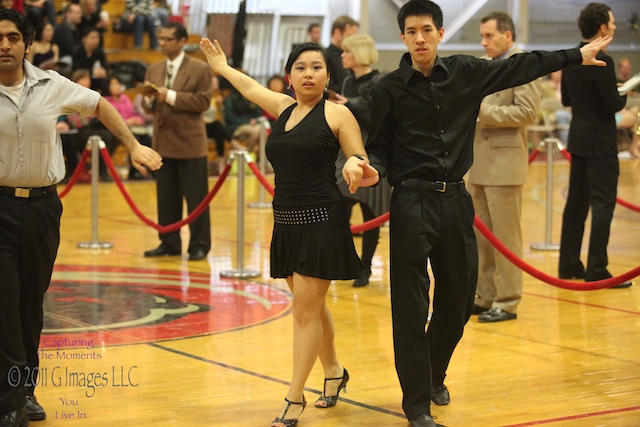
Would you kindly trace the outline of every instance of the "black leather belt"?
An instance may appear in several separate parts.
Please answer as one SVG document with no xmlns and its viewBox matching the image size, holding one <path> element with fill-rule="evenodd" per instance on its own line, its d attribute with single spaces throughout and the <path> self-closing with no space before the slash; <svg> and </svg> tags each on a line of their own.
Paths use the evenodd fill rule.
<svg viewBox="0 0 640 427">
<path fill-rule="evenodd" d="M 19 188 L 0 186 L 0 194 L 4 195 L 13 196 L 19 198 L 36 198 L 56 194 L 57 192 L 57 185 L 52 185 L 47 187 L 33 188 Z"/>
<path fill-rule="evenodd" d="M 461 191 L 464 187 L 464 181 L 449 182 L 439 181 L 426 181 L 418 179 L 406 179 L 399 184 L 403 187 L 425 190 L 428 190 L 440 192 Z"/>
</svg>

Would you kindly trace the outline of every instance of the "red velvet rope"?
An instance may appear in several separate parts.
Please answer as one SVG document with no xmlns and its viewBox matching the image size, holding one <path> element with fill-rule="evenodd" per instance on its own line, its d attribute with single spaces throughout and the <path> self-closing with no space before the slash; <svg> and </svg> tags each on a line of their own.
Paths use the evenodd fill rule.
<svg viewBox="0 0 640 427">
<path fill-rule="evenodd" d="M 137 207 L 126 190 L 112 162 L 109 154 L 106 148 L 101 148 L 101 154 L 116 184 L 127 202 L 136 215 L 145 223 L 157 230 L 162 234 L 172 232 L 191 222 L 197 217 L 206 209 L 213 198 L 217 193 L 225 180 L 231 168 L 232 161 L 228 163 L 222 172 L 213 188 L 203 200 L 187 217 L 180 221 L 166 226 L 160 225 L 154 222 L 144 215 Z"/>
<path fill-rule="evenodd" d="M 640 275 L 640 266 L 620 275 L 604 280 L 582 283 L 563 280 L 544 273 L 534 268 L 519 258 L 499 241 L 479 218 L 475 216 L 474 221 L 474 225 L 491 244 L 503 255 L 511 262 L 532 276 L 544 282 L 563 289 L 580 290 L 584 291 L 602 289 L 617 285 L 636 277 Z"/>
<path fill-rule="evenodd" d="M 528 164 L 530 164 L 536 159 L 540 152 L 536 149 L 535 148 L 529 156 L 528 160 Z"/>
<path fill-rule="evenodd" d="M 61 198 L 65 197 L 77 182 L 79 177 L 81 173 L 84 169 L 89 156 L 91 151 L 88 145 L 83 152 L 80 160 L 78 166 L 77 166 L 68 182 L 65 186 L 63 190 L 59 193 L 59 197 Z"/>
<path fill-rule="evenodd" d="M 274 196 L 274 188 L 261 173 L 257 165 L 253 161 L 250 157 L 246 156 L 247 163 L 250 169 L 259 181 L 271 196 Z"/>
<path fill-rule="evenodd" d="M 537 270 L 519 258 L 499 241 L 479 218 L 475 216 L 474 225 L 497 250 L 511 262 L 535 278 L 559 288 L 575 290 L 597 290 L 617 285 L 640 275 L 640 266 L 617 277 L 599 281 L 579 283 L 559 279 Z M 189 223 L 203 212 L 225 181 L 232 166 L 233 158 L 229 161 L 219 177 L 214 187 L 207 196 L 189 216 L 181 221 L 167 226 L 158 225 L 146 217 L 135 205 L 119 177 L 106 148 L 101 148 L 101 153 L 109 170 L 114 178 L 115 182 L 131 208 L 142 221 L 162 233 L 172 232 Z M 355 226 L 351 227 L 352 234 L 378 227 L 389 220 L 389 213 L 385 213 L 377 218 Z M 66 195 L 76 182 L 80 173 L 86 162 L 89 154 L 89 150 L 85 150 L 78 166 L 64 190 L 60 193 L 60 197 Z M 250 169 L 269 193 L 273 196 L 274 188 L 260 172 L 256 164 L 249 158 L 247 162 Z M 529 158 L 529 162 L 533 161 L 539 152 L 534 151 Z M 562 155 L 570 161 L 570 154 L 562 150 Z M 619 200 L 623 206 L 627 203 Z"/>
</svg>

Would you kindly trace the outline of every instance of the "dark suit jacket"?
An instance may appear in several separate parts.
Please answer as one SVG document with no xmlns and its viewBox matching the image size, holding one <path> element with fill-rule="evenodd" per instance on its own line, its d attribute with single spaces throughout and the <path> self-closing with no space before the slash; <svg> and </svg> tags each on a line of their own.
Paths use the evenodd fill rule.
<svg viewBox="0 0 640 427">
<path fill-rule="evenodd" d="M 177 93 L 175 107 L 165 103 L 154 102 L 153 109 L 154 118 L 153 123 L 153 148 L 162 156 L 167 158 L 184 159 L 207 157 L 207 140 L 203 114 L 209 107 L 213 96 L 213 75 L 211 70 L 205 62 L 185 55 L 184 59 L 177 73 L 172 87 Z M 148 68 L 145 79 L 160 87 L 165 86 L 166 64 L 166 59 L 152 65 Z"/>
<path fill-rule="evenodd" d="M 350 71 L 345 69 L 342 64 L 341 55 L 343 51 L 332 43 L 326 50 L 327 57 L 329 62 L 330 78 L 328 89 L 336 92 L 341 93 L 343 82 L 346 77 L 350 74 Z"/>
<path fill-rule="evenodd" d="M 607 62 L 606 67 L 592 66 L 581 66 L 571 67 L 563 70 L 561 85 L 562 99 L 563 105 L 572 107 L 572 117 L 567 148 L 570 153 L 583 157 L 605 157 L 617 155 L 617 147 L 615 113 L 623 108 L 626 102 L 626 96 L 620 96 L 617 89 L 614 60 L 604 52 L 598 52 L 597 59 Z M 579 47 L 583 46 L 587 43 L 581 43 Z"/>
</svg>

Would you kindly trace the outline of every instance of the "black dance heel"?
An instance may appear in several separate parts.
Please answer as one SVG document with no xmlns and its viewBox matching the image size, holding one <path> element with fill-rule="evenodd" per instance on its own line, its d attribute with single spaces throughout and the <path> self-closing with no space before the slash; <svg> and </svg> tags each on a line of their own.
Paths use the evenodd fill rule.
<svg viewBox="0 0 640 427">
<path fill-rule="evenodd" d="M 346 368 L 343 368 L 344 372 L 342 377 L 334 378 L 325 378 L 324 383 L 323 390 L 323 394 L 315 403 L 315 408 L 327 408 L 334 407 L 337 403 L 340 391 L 344 388 L 347 393 L 347 384 L 350 378 Z M 342 380 L 337 390 L 336 395 L 332 396 L 326 396 L 326 382 L 334 380 Z M 326 406 L 319 405 L 319 402 L 325 402 Z"/>
<path fill-rule="evenodd" d="M 301 405 L 302 407 L 301 415 L 306 406 L 307 402 L 303 394 L 302 398 L 302 402 L 293 402 L 286 398 L 283 399 L 288 403 L 281 417 L 275 418 L 271 425 L 272 427 L 276 424 L 280 424 L 286 427 L 296 427 L 298 423 L 298 419 L 285 419 L 286 414 L 292 405 Z"/>
</svg>

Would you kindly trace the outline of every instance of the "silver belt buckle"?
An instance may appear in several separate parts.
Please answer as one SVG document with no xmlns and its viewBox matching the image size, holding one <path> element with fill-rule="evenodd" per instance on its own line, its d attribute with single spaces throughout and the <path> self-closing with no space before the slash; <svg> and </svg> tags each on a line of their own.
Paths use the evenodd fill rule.
<svg viewBox="0 0 640 427">
<path fill-rule="evenodd" d="M 15 191 L 15 197 L 25 198 L 29 198 L 30 196 L 30 189 L 20 188 L 16 188 Z"/>
<path fill-rule="evenodd" d="M 435 191 L 442 192 L 446 192 L 446 188 L 447 184 L 446 182 L 439 181 L 435 181 L 435 184 L 440 184 L 443 186 L 440 188 L 436 188 Z"/>
</svg>

